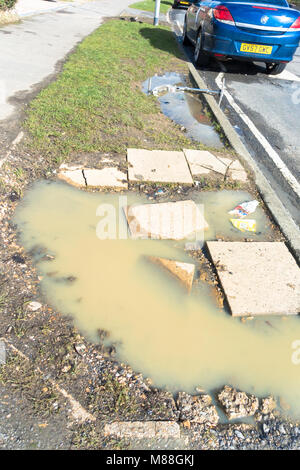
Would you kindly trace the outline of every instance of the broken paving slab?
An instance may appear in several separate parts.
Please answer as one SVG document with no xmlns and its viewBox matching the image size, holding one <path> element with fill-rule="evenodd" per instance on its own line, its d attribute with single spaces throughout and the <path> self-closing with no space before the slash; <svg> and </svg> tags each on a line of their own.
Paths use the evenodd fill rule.
<svg viewBox="0 0 300 470">
<path fill-rule="evenodd" d="M 284 243 L 280 242 L 207 242 L 207 246 L 216 269 L 231 311 L 233 316 L 278 315 L 298 314 L 300 310 L 300 270 L 295 260 Z"/>
<path fill-rule="evenodd" d="M 58 178 L 74 186 L 79 187 L 85 187 L 86 185 L 85 179 L 83 174 L 83 170 L 81 169 L 75 168 L 77 169 L 71 169 L 59 171 Z"/>
<path fill-rule="evenodd" d="M 127 174 L 119 170 L 115 167 L 107 167 L 100 169 L 95 169 L 85 168 L 82 164 L 75 165 L 61 164 L 58 177 L 68 183 L 78 187 L 105 188 L 112 188 L 120 190 L 123 189 L 128 189 Z"/>
<path fill-rule="evenodd" d="M 87 186 L 95 188 L 101 188 L 128 189 L 127 177 L 126 173 L 122 172 L 115 167 L 107 167 L 102 169 L 84 169 L 83 171 Z"/>
<path fill-rule="evenodd" d="M 245 183 L 248 181 L 248 177 L 247 173 L 242 165 L 238 160 L 233 160 L 229 167 L 229 175 L 231 178 L 231 179 Z M 221 159 L 222 161 L 222 157 L 220 157 Z"/>
<path fill-rule="evenodd" d="M 189 149 L 183 149 L 184 153 L 188 162 L 193 177 L 215 173 L 217 175 L 225 177 L 226 176 L 230 177 L 235 180 L 238 180 L 243 182 L 247 182 L 247 174 L 246 172 L 238 160 L 232 160 L 228 158 L 216 156 L 209 151 L 205 151 Z"/>
<path fill-rule="evenodd" d="M 187 184 L 192 186 L 193 180 L 184 153 L 177 151 L 170 151 L 135 149 L 127 149 L 127 159 L 129 164 L 128 173 L 129 181 L 134 182 L 146 182 L 169 183 Z"/>
<path fill-rule="evenodd" d="M 189 293 L 192 288 L 193 281 L 195 269 L 195 265 L 190 263 L 181 262 L 159 257 L 148 256 L 148 259 L 153 263 L 158 265 L 162 267 L 167 271 L 175 278 L 180 281 L 182 285 L 186 288 Z"/>
<path fill-rule="evenodd" d="M 208 225 L 199 207 L 192 200 L 184 201 L 139 205 L 135 206 L 128 206 L 123 208 L 125 213 L 132 238 L 137 239 L 141 238 L 146 239 L 164 239 L 181 240 L 187 238 L 193 234 L 207 229 Z"/>
<path fill-rule="evenodd" d="M 161 438 L 165 439 L 172 438 L 180 438 L 180 427 L 178 423 L 171 421 L 148 421 L 144 422 L 140 421 L 133 422 L 116 422 L 110 423 L 105 425 L 104 430 L 104 436 L 114 436 L 120 438 L 136 439 L 137 440 L 146 439 Z"/>
</svg>

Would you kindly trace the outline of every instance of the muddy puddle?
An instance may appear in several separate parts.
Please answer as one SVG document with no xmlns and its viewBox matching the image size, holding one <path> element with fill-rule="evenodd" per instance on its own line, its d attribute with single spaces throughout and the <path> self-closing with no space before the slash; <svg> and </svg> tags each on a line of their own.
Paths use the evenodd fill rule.
<svg viewBox="0 0 300 470">
<path fill-rule="evenodd" d="M 222 149 L 223 145 L 218 134 L 215 130 L 210 120 L 204 111 L 202 103 L 197 94 L 188 93 L 179 91 L 175 93 L 167 92 L 158 97 L 162 112 L 168 117 L 174 121 L 179 125 L 185 127 L 187 137 L 211 147 Z M 182 75 L 175 73 L 168 73 L 162 76 L 156 75 L 149 80 L 146 80 L 142 86 L 143 93 L 148 93 L 150 88 L 151 90 L 158 86 L 170 84 L 173 85 L 187 86 Z"/>
<path fill-rule="evenodd" d="M 149 263 L 144 255 L 159 256 L 197 264 L 183 249 L 183 244 L 174 241 L 144 240 L 134 241 L 129 239 L 101 240 L 96 236 L 96 229 L 100 219 L 96 214 L 97 208 L 116 211 L 117 221 L 115 229 L 126 234 L 127 227 L 123 213 L 119 208 L 119 196 L 115 194 L 85 193 L 62 183 L 50 182 L 39 182 L 30 189 L 18 207 L 15 217 L 19 230 L 21 242 L 35 257 L 39 273 L 43 278 L 41 284 L 43 293 L 48 302 L 65 315 L 72 315 L 77 327 L 91 340 L 98 342 L 97 329 L 109 330 L 111 342 L 118 342 L 117 353 L 119 358 L 152 379 L 154 384 L 174 391 L 181 390 L 193 392 L 198 385 L 210 392 L 228 383 L 243 390 L 262 396 L 272 393 L 288 402 L 294 414 L 300 417 L 300 366 L 292 363 L 292 343 L 300 338 L 300 322 L 298 317 L 281 318 L 277 317 L 259 318 L 243 323 L 218 307 L 210 286 L 200 281 L 195 283 L 190 296 L 171 278 L 157 266 Z M 200 193 L 199 202 L 205 203 L 205 216 L 211 225 L 215 224 L 207 234 L 207 238 L 215 238 L 215 232 L 228 236 L 234 234 L 228 221 L 224 222 L 226 211 L 250 196 L 243 192 L 226 191 L 217 195 L 213 193 Z M 260 240 L 267 239 L 269 232 L 263 212 L 258 209 L 256 218 L 261 226 Z M 127 193 L 128 204 L 147 202 L 146 198 L 137 194 Z M 51 261 L 45 261 L 45 253 L 50 254 L 55 258 Z M 235 233 L 235 239 L 242 239 L 245 234 Z"/>
</svg>

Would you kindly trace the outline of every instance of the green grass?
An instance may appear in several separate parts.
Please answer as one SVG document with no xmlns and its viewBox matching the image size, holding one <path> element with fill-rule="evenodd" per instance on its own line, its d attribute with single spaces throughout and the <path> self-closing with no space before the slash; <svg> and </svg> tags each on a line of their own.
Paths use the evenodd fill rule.
<svg viewBox="0 0 300 470">
<path fill-rule="evenodd" d="M 137 9 L 145 11 L 150 11 L 154 12 L 155 8 L 155 0 L 145 0 L 143 1 L 131 4 L 130 7 L 131 8 Z M 169 10 L 173 3 L 173 1 L 165 0 L 161 0 L 160 9 L 160 13 L 165 13 Z"/>
<path fill-rule="evenodd" d="M 106 23 L 81 43 L 66 63 L 58 79 L 41 92 L 31 104 L 28 111 L 25 126 L 29 132 L 27 140 L 29 151 L 49 157 L 57 163 L 75 153 L 92 152 L 108 152 L 125 153 L 128 147 L 172 149 L 176 150 L 188 145 L 195 148 L 202 148 L 201 144 L 191 143 L 174 123 L 162 115 L 156 98 L 147 96 L 141 92 L 141 82 L 158 72 L 174 70 L 183 71 L 187 70 L 172 33 L 168 28 L 117 20 L 113 20 Z"/>
</svg>

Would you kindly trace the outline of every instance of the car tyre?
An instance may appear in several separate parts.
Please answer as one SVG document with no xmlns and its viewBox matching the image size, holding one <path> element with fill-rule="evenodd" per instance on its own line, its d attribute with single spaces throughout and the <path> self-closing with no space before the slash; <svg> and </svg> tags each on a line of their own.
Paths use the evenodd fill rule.
<svg viewBox="0 0 300 470">
<path fill-rule="evenodd" d="M 203 50 L 202 45 L 202 35 L 201 30 L 198 34 L 195 47 L 194 56 L 194 63 L 198 66 L 204 66 L 209 64 L 210 58 Z"/>
<path fill-rule="evenodd" d="M 190 41 L 187 35 L 187 26 L 186 19 L 184 23 L 182 39 L 183 45 L 190 45 Z"/>
<path fill-rule="evenodd" d="M 277 75 L 284 71 L 285 68 L 287 64 L 285 63 L 266 63 L 266 73 L 269 75 Z"/>
</svg>

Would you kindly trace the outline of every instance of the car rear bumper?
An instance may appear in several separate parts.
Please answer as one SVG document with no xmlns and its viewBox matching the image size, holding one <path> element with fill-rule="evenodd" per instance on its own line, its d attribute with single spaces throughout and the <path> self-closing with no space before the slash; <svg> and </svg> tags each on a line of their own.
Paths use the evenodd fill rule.
<svg viewBox="0 0 300 470">
<path fill-rule="evenodd" d="M 229 57 L 233 57 L 240 60 L 272 62 L 288 62 L 292 60 L 299 43 L 300 32 L 296 32 L 281 34 L 275 34 L 261 33 L 257 34 L 239 29 L 235 26 L 219 23 L 214 24 L 211 32 L 205 32 L 204 35 L 203 47 L 205 51 L 214 54 L 221 54 Z M 271 54 L 259 54 L 247 52 L 241 52 L 240 49 L 242 43 L 272 46 L 272 50 Z"/>
</svg>

